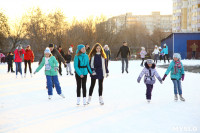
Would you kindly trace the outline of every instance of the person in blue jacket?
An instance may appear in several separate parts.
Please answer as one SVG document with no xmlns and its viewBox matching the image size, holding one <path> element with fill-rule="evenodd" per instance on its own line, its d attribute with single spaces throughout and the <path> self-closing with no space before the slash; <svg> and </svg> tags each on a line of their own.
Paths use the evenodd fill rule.
<svg viewBox="0 0 200 133">
<path fill-rule="evenodd" d="M 99 101 L 100 105 L 104 105 L 103 98 L 102 99 L 103 87 L 103 82 L 104 78 L 108 77 L 109 73 L 107 65 L 107 57 L 105 52 L 101 45 L 102 44 L 96 43 L 89 54 L 90 64 L 91 68 L 96 75 L 92 75 L 91 78 L 91 85 L 89 91 L 89 96 L 88 101 L 87 103 L 89 104 L 91 100 L 94 87 L 97 79 L 98 79 L 99 85 Z"/>
<path fill-rule="evenodd" d="M 74 60 L 75 77 L 76 78 L 77 86 L 77 105 L 80 105 L 81 88 L 82 86 L 83 100 L 83 105 L 84 105 L 88 104 L 86 102 L 86 84 L 88 71 L 89 73 L 94 75 L 90 67 L 89 63 L 89 59 L 87 53 L 86 55 L 86 50 L 84 45 L 81 44 L 77 46 L 77 49 L 76 54 Z"/>
<path fill-rule="evenodd" d="M 167 59 L 170 64 L 168 51 L 168 46 L 165 44 L 164 43 L 162 51 L 159 53 L 163 54 L 162 53 L 164 54 L 163 59 L 164 57 L 164 63 L 166 63 L 165 59 L 166 60 Z"/>
<path fill-rule="evenodd" d="M 175 53 L 173 56 L 173 60 L 170 64 L 163 78 L 161 79 L 164 81 L 168 74 L 171 72 L 171 79 L 174 85 L 174 92 L 175 96 L 174 99 L 176 102 L 178 99 L 177 93 L 178 95 L 179 93 L 180 99 L 181 101 L 185 101 L 185 100 L 182 96 L 182 92 L 181 79 L 183 82 L 184 78 L 184 68 L 182 63 L 181 62 L 181 55 L 179 53 Z"/>
</svg>

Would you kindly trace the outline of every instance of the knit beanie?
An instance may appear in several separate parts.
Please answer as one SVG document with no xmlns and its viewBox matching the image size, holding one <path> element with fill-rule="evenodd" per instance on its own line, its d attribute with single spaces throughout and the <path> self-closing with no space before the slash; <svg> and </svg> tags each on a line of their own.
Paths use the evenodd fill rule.
<svg viewBox="0 0 200 133">
<path fill-rule="evenodd" d="M 44 54 L 47 53 L 51 54 L 51 52 L 49 48 L 50 47 L 47 47 L 44 52 Z"/>
<path fill-rule="evenodd" d="M 178 53 L 174 53 L 173 58 L 179 58 L 177 59 L 181 60 L 181 55 Z"/>
<path fill-rule="evenodd" d="M 147 64 L 153 64 L 153 60 L 151 59 L 147 59 L 146 63 L 147 61 Z"/>
<path fill-rule="evenodd" d="M 53 47 L 54 49 L 54 44 L 49 44 L 49 47 Z"/>
<path fill-rule="evenodd" d="M 77 48 L 76 55 L 82 48 L 86 47 L 82 44 L 81 44 L 77 46 Z"/>
</svg>

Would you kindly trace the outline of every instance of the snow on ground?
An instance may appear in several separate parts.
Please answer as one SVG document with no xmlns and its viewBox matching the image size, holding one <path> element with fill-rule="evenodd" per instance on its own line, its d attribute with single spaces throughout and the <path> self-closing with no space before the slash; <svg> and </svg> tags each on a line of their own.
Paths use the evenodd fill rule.
<svg viewBox="0 0 200 133">
<path fill-rule="evenodd" d="M 64 94 L 67 98 L 63 99 L 57 95 L 54 88 L 54 95 L 52 100 L 47 100 L 46 81 L 44 74 L 44 70 L 42 70 L 31 78 L 28 74 L 26 78 L 15 78 L 15 74 L 7 73 L 7 65 L 0 65 L 0 133 L 72 133 L 134 133 L 172 133 L 192 131 L 196 133 L 200 132 L 200 88 L 198 83 L 200 78 L 200 74 L 186 72 L 185 80 L 182 84 L 183 88 L 183 95 L 187 102 L 174 102 L 173 87 L 172 82 L 168 76 L 165 82 L 161 84 L 157 81 L 154 87 L 152 101 L 152 103 L 148 104 L 145 99 L 145 95 L 146 87 L 142 81 L 139 85 L 136 80 L 139 74 L 143 68 L 139 66 L 141 61 L 130 61 L 129 68 L 130 74 L 121 74 L 121 61 L 116 61 L 114 62 L 110 62 L 109 66 L 110 74 L 109 78 L 105 79 L 103 96 L 105 104 L 104 106 L 100 106 L 98 102 L 98 87 L 96 86 L 93 94 L 92 103 L 85 107 L 82 106 L 76 107 L 76 82 L 74 76 L 67 76 L 63 67 L 63 77 L 59 76 L 60 83 Z M 157 68 L 158 72 L 162 77 L 164 75 L 165 69 Z M 199 64 L 199 61 L 182 61 L 188 64 Z M 90 78 L 88 76 L 87 89 L 89 89 L 90 83 Z M 33 63 L 33 70 L 37 68 L 37 63 Z"/>
</svg>

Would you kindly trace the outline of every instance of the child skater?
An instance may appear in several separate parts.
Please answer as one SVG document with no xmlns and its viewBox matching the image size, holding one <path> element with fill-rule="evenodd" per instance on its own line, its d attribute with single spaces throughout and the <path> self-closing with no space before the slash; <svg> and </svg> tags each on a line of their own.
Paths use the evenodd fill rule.
<svg viewBox="0 0 200 133">
<path fill-rule="evenodd" d="M 89 54 L 90 63 L 91 69 L 97 74 L 93 76 L 92 74 L 91 79 L 91 85 L 89 90 L 89 94 L 88 103 L 87 101 L 88 105 L 91 101 L 93 91 L 96 81 L 96 79 L 98 79 L 99 85 L 99 101 L 100 105 L 104 105 L 103 98 L 102 99 L 103 85 L 103 81 L 105 77 L 108 77 L 108 73 L 109 73 L 107 66 L 107 64 L 105 63 L 107 63 L 106 59 L 107 59 L 106 55 L 101 45 L 102 44 L 97 43 L 92 49 L 90 53 Z"/>
<path fill-rule="evenodd" d="M 142 49 L 140 53 L 142 61 L 141 66 L 143 66 L 143 63 L 145 59 L 145 57 L 147 54 L 147 52 L 146 52 L 144 47 L 141 47 L 141 49 Z"/>
<path fill-rule="evenodd" d="M 42 61 L 34 73 L 35 74 L 41 70 L 44 65 L 45 65 L 45 73 L 47 81 L 48 94 L 48 98 L 51 99 L 53 94 L 52 89 L 52 81 L 55 84 L 56 90 L 58 94 L 59 95 L 63 98 L 65 98 L 65 97 L 62 93 L 59 81 L 58 82 L 58 78 L 57 74 L 58 75 L 57 71 L 58 67 L 58 62 L 55 57 L 51 55 L 51 52 L 49 48 L 47 47 L 44 52 L 45 56 L 46 57 L 43 57 Z"/>
<path fill-rule="evenodd" d="M 88 71 L 89 73 L 94 75 L 95 73 L 92 72 L 91 68 L 90 68 L 88 55 L 86 54 L 86 50 L 84 45 L 80 44 L 82 45 L 78 45 L 77 48 L 76 54 L 74 60 L 75 77 L 76 78 L 77 86 L 77 105 L 80 105 L 81 88 L 82 86 L 83 100 L 83 104 L 84 106 L 87 105 L 86 100 L 86 84 Z"/>
<path fill-rule="evenodd" d="M 145 67 L 140 74 L 137 80 L 138 83 L 140 83 L 140 81 L 143 76 L 144 75 L 145 75 L 144 79 L 144 83 L 145 83 L 147 88 L 146 93 L 146 98 L 148 103 L 150 103 L 151 99 L 152 89 L 153 91 L 153 85 L 155 82 L 156 81 L 155 77 L 156 75 L 156 77 L 160 82 L 162 85 L 162 80 L 158 73 L 157 72 L 155 68 L 156 66 L 152 59 L 148 59 L 145 63 Z"/>
<path fill-rule="evenodd" d="M 65 56 L 65 58 L 67 65 L 66 69 L 67 73 L 68 76 L 68 74 L 73 75 L 72 71 L 71 70 L 71 62 L 70 64 L 71 60 L 72 56 L 71 57 L 71 52 L 69 50 L 68 52 Z"/>
<path fill-rule="evenodd" d="M 168 74 L 171 72 L 171 79 L 174 85 L 174 100 L 177 101 L 178 99 L 177 93 L 178 95 L 179 93 L 180 99 L 181 101 L 185 101 L 185 100 L 182 96 L 182 92 L 181 79 L 183 82 L 184 78 L 184 68 L 182 63 L 181 62 L 181 55 L 178 53 L 174 53 L 173 57 L 173 61 L 170 64 L 163 78 L 161 79 L 164 81 Z"/>
</svg>

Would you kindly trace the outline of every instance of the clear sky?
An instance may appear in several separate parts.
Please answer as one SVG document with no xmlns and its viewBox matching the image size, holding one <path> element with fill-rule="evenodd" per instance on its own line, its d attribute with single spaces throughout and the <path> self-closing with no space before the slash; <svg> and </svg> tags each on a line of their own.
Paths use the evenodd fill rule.
<svg viewBox="0 0 200 133">
<path fill-rule="evenodd" d="M 172 0 L 0 0 L 0 9 L 2 9 L 8 17 L 9 17 L 10 21 L 14 21 L 15 19 L 21 17 L 25 12 L 26 14 L 27 9 L 34 7 L 39 7 L 46 13 L 47 13 L 58 8 L 60 8 L 65 14 L 68 18 L 72 18 L 74 16 L 78 18 L 79 19 L 83 19 L 91 15 L 96 16 L 103 14 L 109 17 L 118 15 L 123 14 L 127 12 L 131 12 L 136 15 L 146 15 L 151 14 L 152 11 L 160 11 L 162 15 L 163 14 L 172 14 Z"/>
</svg>

